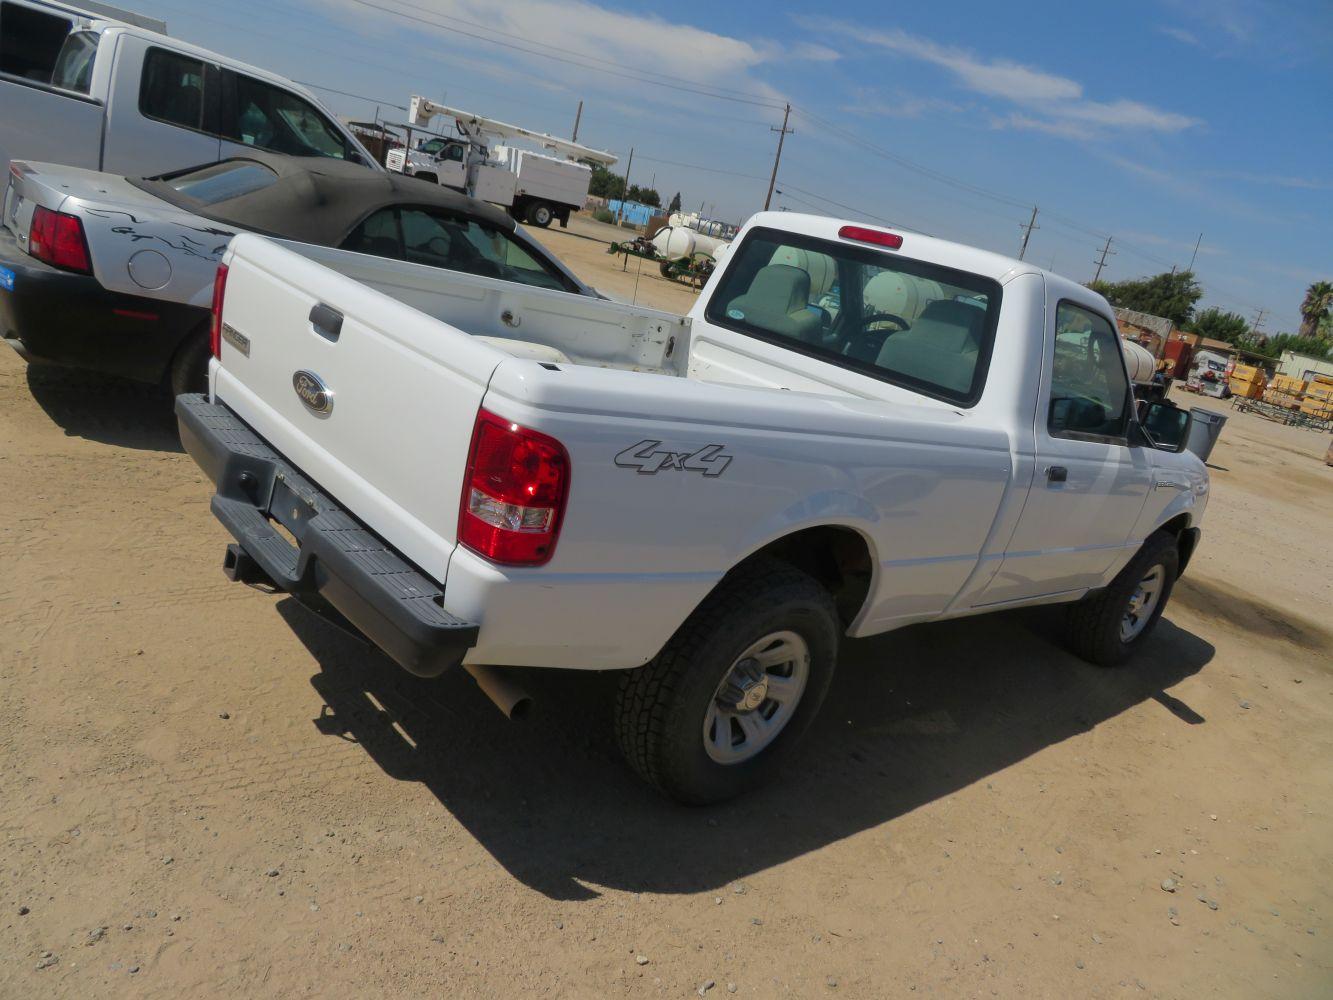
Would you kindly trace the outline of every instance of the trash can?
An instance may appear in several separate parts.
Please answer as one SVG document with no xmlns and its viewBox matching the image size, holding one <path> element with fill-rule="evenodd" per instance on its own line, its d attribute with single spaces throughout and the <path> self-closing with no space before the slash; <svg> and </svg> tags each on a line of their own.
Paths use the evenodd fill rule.
<svg viewBox="0 0 1333 1000">
<path fill-rule="evenodd" d="M 1195 407 L 1191 409 L 1191 418 L 1186 447 L 1206 463 L 1227 419 L 1226 414 Z"/>
</svg>

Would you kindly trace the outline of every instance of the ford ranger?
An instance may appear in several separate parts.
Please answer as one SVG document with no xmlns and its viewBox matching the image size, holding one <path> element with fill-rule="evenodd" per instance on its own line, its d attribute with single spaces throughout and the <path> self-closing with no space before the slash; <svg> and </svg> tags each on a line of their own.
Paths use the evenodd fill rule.
<svg viewBox="0 0 1333 1000">
<path fill-rule="evenodd" d="M 432 677 L 461 664 L 503 708 L 522 704 L 507 666 L 621 670 L 615 726 L 629 763 L 658 789 L 687 804 L 718 801 L 755 785 L 798 743 L 826 696 L 843 636 L 867 636 L 912 624 L 1047 603 L 1067 603 L 1071 647 L 1089 662 L 1114 667 L 1145 645 L 1196 545 L 1209 487 L 1204 464 L 1182 449 L 1190 414 L 1160 401 L 1136 405 L 1111 307 L 1095 292 L 1030 264 L 937 239 L 819 217 L 764 212 L 751 219 L 687 317 L 246 233 L 232 240 L 215 282 L 209 394 L 177 397 L 182 442 L 217 487 L 211 508 L 234 538 L 223 563 L 230 579 L 272 586 L 345 621 L 412 673 Z"/>
</svg>

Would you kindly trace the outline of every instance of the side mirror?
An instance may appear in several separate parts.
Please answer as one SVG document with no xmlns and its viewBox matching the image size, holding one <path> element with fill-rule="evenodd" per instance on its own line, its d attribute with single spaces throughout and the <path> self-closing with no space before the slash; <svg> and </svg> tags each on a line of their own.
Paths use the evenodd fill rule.
<svg viewBox="0 0 1333 1000">
<path fill-rule="evenodd" d="M 1143 429 L 1149 437 L 1153 446 L 1160 450 L 1177 453 L 1183 450 L 1188 439 L 1188 433 L 1192 417 L 1189 410 L 1181 409 L 1165 401 L 1154 401 L 1147 404 L 1142 410 L 1141 423 Z"/>
</svg>

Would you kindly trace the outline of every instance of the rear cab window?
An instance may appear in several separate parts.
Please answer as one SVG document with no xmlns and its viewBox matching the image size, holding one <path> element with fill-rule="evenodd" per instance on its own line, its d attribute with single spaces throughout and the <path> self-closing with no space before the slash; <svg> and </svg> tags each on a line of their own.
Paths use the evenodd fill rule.
<svg viewBox="0 0 1333 1000">
<path fill-rule="evenodd" d="M 57 62 L 74 25 L 69 17 L 5 0 L 0 5 L 0 74 L 37 84 L 50 85 Z"/>
<path fill-rule="evenodd" d="M 740 243 L 705 312 L 709 322 L 925 395 L 966 407 L 980 399 L 992 348 L 1001 299 L 1000 285 L 992 279 L 869 248 L 757 227 Z"/>
<path fill-rule="evenodd" d="M 163 48 L 152 47 L 147 52 L 142 73 L 139 102 L 140 111 L 145 117 L 195 131 L 211 131 L 207 126 L 207 90 L 210 74 L 202 60 Z"/>
<path fill-rule="evenodd" d="M 58 88 L 85 95 L 90 93 L 92 75 L 101 34 L 93 31 L 77 31 L 67 37 L 57 58 L 52 74 L 51 85 Z"/>
<path fill-rule="evenodd" d="M 254 161 L 230 160 L 163 179 L 166 184 L 182 195 L 192 199 L 203 205 L 211 205 L 259 191 L 277 182 L 278 176 L 270 167 Z"/>
</svg>

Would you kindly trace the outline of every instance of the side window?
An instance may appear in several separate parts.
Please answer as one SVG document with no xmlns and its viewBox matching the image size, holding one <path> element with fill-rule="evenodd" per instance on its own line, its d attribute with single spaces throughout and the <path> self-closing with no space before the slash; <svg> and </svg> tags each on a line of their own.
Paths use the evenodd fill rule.
<svg viewBox="0 0 1333 1000">
<path fill-rule="evenodd" d="M 520 244 L 502 231 L 470 218 L 422 208 L 402 208 L 400 214 L 405 258 L 414 263 L 561 291 L 572 291 L 565 281 L 549 270 Z"/>
<path fill-rule="evenodd" d="M 62 48 L 73 26 L 71 19 L 4 1 L 0 6 L 0 72 L 39 83 L 51 84 L 53 71 Z"/>
<path fill-rule="evenodd" d="M 140 90 L 139 107 L 142 114 L 146 117 L 198 131 L 204 130 L 205 101 L 205 64 L 200 60 L 161 48 L 150 48 L 146 54 Z"/>
<path fill-rule="evenodd" d="M 397 208 L 384 208 L 373 213 L 360 223 L 344 241 L 340 248 L 353 252 L 395 259 L 403 259 L 403 247 L 399 229 Z"/>
<path fill-rule="evenodd" d="M 229 73 L 233 94 L 230 111 L 225 115 L 221 131 L 224 138 L 247 145 L 296 156 L 319 156 L 344 159 L 348 156 L 347 142 L 330 120 L 306 100 L 282 88 L 248 76 Z"/>
<path fill-rule="evenodd" d="M 464 158 L 464 147 L 455 143 L 447 146 L 443 151 L 444 154 L 443 159 L 452 162 L 462 162 Z"/>
<path fill-rule="evenodd" d="M 1048 427 L 1052 434 L 1072 433 L 1115 437 L 1124 434 L 1128 416 L 1129 387 L 1118 335 L 1106 317 L 1068 302 L 1063 302 L 1057 307 L 1055 340 Z"/>
<path fill-rule="evenodd" d="M 57 59 L 51 80 L 52 86 L 87 95 L 90 91 L 91 79 L 100 37 L 97 32 L 81 31 L 69 35 L 65 42 Z"/>
</svg>

